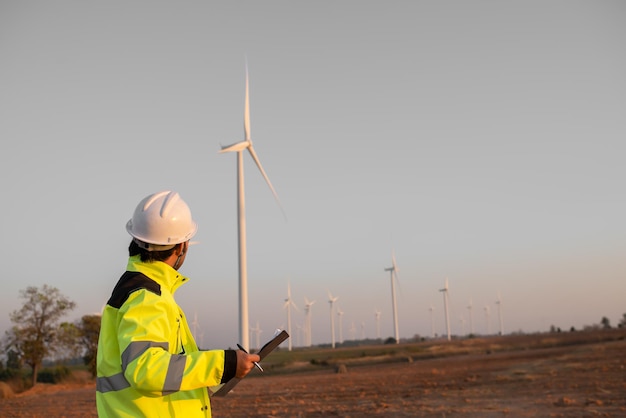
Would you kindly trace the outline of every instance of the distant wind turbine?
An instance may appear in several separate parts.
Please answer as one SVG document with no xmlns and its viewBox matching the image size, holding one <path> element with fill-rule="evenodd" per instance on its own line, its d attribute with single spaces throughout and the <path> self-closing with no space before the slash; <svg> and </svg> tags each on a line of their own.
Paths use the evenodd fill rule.
<svg viewBox="0 0 626 418">
<path fill-rule="evenodd" d="M 201 348 L 203 347 L 203 332 L 200 328 L 198 321 L 197 312 L 194 312 L 194 317 L 192 323 L 192 329 L 193 329 L 192 333 L 198 347 Z"/>
<path fill-rule="evenodd" d="M 434 307 L 431 305 L 429 309 L 430 313 L 431 325 L 431 337 L 434 338 L 435 336 L 434 317 L 433 315 Z"/>
<path fill-rule="evenodd" d="M 343 342 L 342 322 L 342 317 L 344 314 L 344 312 L 339 308 L 337 309 L 337 313 L 339 320 L 339 344 L 342 344 Z"/>
<path fill-rule="evenodd" d="M 485 313 L 486 325 L 486 335 L 490 335 L 491 334 L 490 325 L 490 310 L 489 306 L 485 306 L 484 309 Z"/>
<path fill-rule="evenodd" d="M 197 312 L 194 312 L 194 317 L 192 323 L 192 333 L 195 340 L 197 341 L 198 335 L 198 323 Z"/>
<path fill-rule="evenodd" d="M 471 298 L 468 307 L 469 313 L 470 331 L 470 332 L 473 336 L 474 332 L 473 317 L 473 305 L 472 300 Z"/>
<path fill-rule="evenodd" d="M 441 292 L 443 292 L 444 301 L 445 319 L 446 320 L 447 340 L 449 341 L 451 340 L 450 327 L 449 315 L 448 308 L 448 280 L 446 277 L 444 289 L 440 289 Z"/>
<path fill-rule="evenodd" d="M 352 321 L 351 324 L 350 331 L 349 329 L 350 335 L 352 340 L 356 340 L 356 327 L 354 321 Z"/>
<path fill-rule="evenodd" d="M 503 335 L 504 330 L 503 329 L 503 321 L 501 307 L 501 297 L 499 292 L 498 294 L 498 299 L 496 302 L 497 306 L 498 306 L 499 326 L 500 327 L 499 329 L 500 335 Z"/>
<path fill-rule="evenodd" d="M 333 297 L 329 290 L 328 295 L 330 308 L 331 330 L 331 345 L 334 350 L 335 346 L 335 333 L 334 314 L 334 304 L 338 299 L 338 297 Z"/>
<path fill-rule="evenodd" d="M 260 350 L 260 335 L 262 332 L 259 325 L 259 321 L 257 319 L 256 326 L 250 329 L 252 331 L 251 332 L 255 333 L 256 339 L 256 349 L 259 350 Z"/>
<path fill-rule="evenodd" d="M 298 323 L 296 323 L 297 335 L 297 346 L 302 346 L 301 338 L 304 331 L 303 326 Z"/>
<path fill-rule="evenodd" d="M 292 329 L 291 328 L 291 309 L 292 307 L 297 310 L 297 306 L 295 304 L 291 299 L 291 296 L 290 285 L 288 282 L 288 286 L 287 297 L 284 301 L 285 301 L 285 303 L 283 307 L 287 310 L 287 320 L 288 332 L 291 336 Z M 292 343 L 290 338 L 289 340 L 288 347 L 288 351 L 292 351 Z"/>
<path fill-rule="evenodd" d="M 309 348 L 312 344 L 311 325 L 311 308 L 315 301 L 309 301 L 305 296 L 305 332 L 306 334 L 305 339 L 305 343 Z"/>
<path fill-rule="evenodd" d="M 377 339 L 380 339 L 380 323 L 381 311 L 377 310 L 375 310 L 376 329 L 377 333 Z"/>
<path fill-rule="evenodd" d="M 395 253 L 396 252 L 392 251 L 392 266 L 383 270 L 390 272 L 391 285 L 392 301 L 393 317 L 394 327 L 394 332 L 396 343 L 398 345 L 400 340 L 399 335 L 398 321 L 397 312 L 395 284 L 397 280 L 397 275 L 398 269 L 395 258 Z"/>
<path fill-rule="evenodd" d="M 237 187 L 238 217 L 238 239 L 239 271 L 239 338 L 243 347 L 249 350 L 249 339 L 247 271 L 246 234 L 244 178 L 243 151 L 247 150 L 256 164 L 272 192 L 276 201 L 283 212 L 284 213 L 276 192 L 262 166 L 252 145 L 250 133 L 249 85 L 247 63 L 246 66 L 245 98 L 244 113 L 244 140 L 227 146 L 222 146 L 220 153 L 231 152 L 237 152 Z"/>
</svg>

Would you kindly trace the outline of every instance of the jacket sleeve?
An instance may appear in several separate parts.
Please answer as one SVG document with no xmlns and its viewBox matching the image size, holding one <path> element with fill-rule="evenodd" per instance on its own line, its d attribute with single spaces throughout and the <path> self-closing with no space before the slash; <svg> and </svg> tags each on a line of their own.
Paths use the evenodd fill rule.
<svg viewBox="0 0 626 418">
<path fill-rule="evenodd" d="M 119 311 L 118 341 L 121 354 L 121 363 L 124 376 L 131 386 L 149 396 L 162 396 L 182 390 L 190 390 L 220 384 L 225 374 L 235 374 L 231 365 L 225 361 L 231 356 L 222 350 L 200 351 L 185 353 L 181 338 L 183 326 L 177 307 L 164 301 L 162 297 L 147 290 L 142 289 L 132 293 Z M 228 369 L 225 373 L 225 363 Z"/>
</svg>

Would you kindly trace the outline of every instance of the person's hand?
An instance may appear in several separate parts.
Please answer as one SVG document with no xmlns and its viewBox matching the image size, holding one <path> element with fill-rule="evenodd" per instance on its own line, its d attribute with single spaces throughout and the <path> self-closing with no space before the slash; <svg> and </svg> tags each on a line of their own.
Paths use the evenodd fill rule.
<svg viewBox="0 0 626 418">
<path fill-rule="evenodd" d="M 241 350 L 236 350 L 237 358 L 237 367 L 235 376 L 238 378 L 242 378 L 246 376 L 254 366 L 254 362 L 259 362 L 261 357 L 257 354 L 249 354 Z"/>
</svg>

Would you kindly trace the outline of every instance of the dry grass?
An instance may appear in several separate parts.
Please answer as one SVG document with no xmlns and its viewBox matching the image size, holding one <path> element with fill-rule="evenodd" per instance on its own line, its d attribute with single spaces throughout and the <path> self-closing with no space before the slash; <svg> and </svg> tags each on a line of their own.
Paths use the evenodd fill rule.
<svg viewBox="0 0 626 418">
<path fill-rule="evenodd" d="M 224 398 L 213 398 L 212 403 L 215 417 L 413 417 L 540 417 L 626 416 L 626 330 L 496 337 L 454 341 L 435 341 L 387 346 L 342 348 L 335 350 L 279 350 L 264 360 L 265 373 L 254 372 Z M 11 418 L 62 416 L 69 417 L 96 417 L 94 381 L 84 376 L 76 376 L 75 381 L 58 385 L 40 385 L 18 396 L 0 400 L 0 416 Z"/>
</svg>

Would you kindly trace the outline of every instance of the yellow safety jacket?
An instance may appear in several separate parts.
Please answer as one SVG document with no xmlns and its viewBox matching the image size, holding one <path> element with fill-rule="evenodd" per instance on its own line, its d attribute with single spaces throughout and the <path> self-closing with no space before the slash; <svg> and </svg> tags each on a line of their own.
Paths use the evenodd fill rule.
<svg viewBox="0 0 626 418">
<path fill-rule="evenodd" d="M 103 312 L 97 354 L 97 372 L 96 393 L 97 409 L 99 417 L 211 417 L 211 410 L 207 387 L 218 386 L 234 376 L 236 369 L 236 353 L 232 350 L 199 351 L 191 333 L 184 314 L 175 301 L 173 296 L 178 287 L 189 280 L 164 262 L 142 263 L 137 255 L 129 258 L 127 270 L 117 284 Z"/>
</svg>

